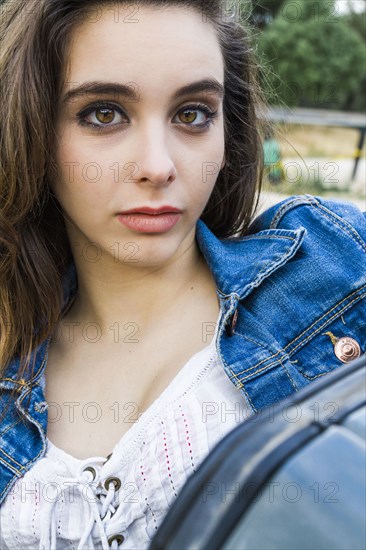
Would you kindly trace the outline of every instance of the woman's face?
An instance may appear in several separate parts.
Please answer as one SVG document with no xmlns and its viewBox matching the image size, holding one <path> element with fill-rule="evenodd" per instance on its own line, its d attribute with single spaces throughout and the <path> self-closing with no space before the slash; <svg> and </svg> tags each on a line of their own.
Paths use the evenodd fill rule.
<svg viewBox="0 0 366 550">
<path fill-rule="evenodd" d="M 56 161 L 59 169 L 59 178 L 51 185 L 65 215 L 67 229 L 74 252 L 91 242 L 97 246 L 100 254 L 116 260 L 116 255 L 121 262 L 134 249 L 135 266 L 161 264 L 183 253 L 194 241 L 195 225 L 209 199 L 224 159 L 224 130 L 222 109 L 224 70 L 222 54 L 213 28 L 199 13 L 176 7 L 164 9 L 134 5 L 134 11 L 126 4 L 93 11 L 73 33 L 66 80 L 58 113 Z M 170 206 L 181 210 L 181 215 L 156 216 L 118 217 L 119 212 L 142 207 L 156 208 Z M 183 90 L 194 84 L 196 90 Z"/>
</svg>

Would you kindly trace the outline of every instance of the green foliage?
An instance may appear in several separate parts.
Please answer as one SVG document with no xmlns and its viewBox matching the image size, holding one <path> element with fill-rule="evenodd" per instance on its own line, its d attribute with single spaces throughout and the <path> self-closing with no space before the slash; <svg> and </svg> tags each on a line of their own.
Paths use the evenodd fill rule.
<svg viewBox="0 0 366 550">
<path fill-rule="evenodd" d="M 366 20 L 365 13 L 361 14 L 352 11 L 347 15 L 345 16 L 344 20 L 347 24 L 350 27 L 356 31 L 364 42 L 366 41 Z"/>
<path fill-rule="evenodd" d="M 283 5 L 278 15 L 279 18 L 290 23 L 310 21 L 319 22 L 336 22 L 337 18 L 337 11 L 335 3 L 335 0 L 286 0 Z"/>
<path fill-rule="evenodd" d="M 286 0 L 252 0 L 251 10 L 251 14 L 250 23 L 256 27 L 262 29 L 273 22 L 274 18 L 276 17 L 285 1 Z M 241 7 L 245 7 L 249 5 L 249 0 L 241 0 Z M 244 11 L 241 9 L 241 14 Z"/>
<path fill-rule="evenodd" d="M 366 13 L 359 13 L 355 12 L 352 8 L 352 2 L 349 5 L 350 10 L 348 14 L 344 17 L 344 21 L 348 24 L 347 25 L 358 33 L 364 44 L 366 41 Z M 359 93 L 351 93 L 348 98 L 346 105 L 346 109 L 357 111 L 366 111 L 366 96 L 365 92 L 366 86 L 366 74 L 364 74 L 359 87 Z"/>
<path fill-rule="evenodd" d="M 270 103 L 309 107 L 342 109 L 349 101 L 350 97 L 358 91 L 365 67 L 365 52 L 362 40 L 358 34 L 345 23 L 344 19 L 336 16 L 335 6 L 328 0 L 287 0 L 282 7 L 272 25 L 268 26 L 258 38 L 258 50 L 262 63 L 262 82 Z"/>
</svg>

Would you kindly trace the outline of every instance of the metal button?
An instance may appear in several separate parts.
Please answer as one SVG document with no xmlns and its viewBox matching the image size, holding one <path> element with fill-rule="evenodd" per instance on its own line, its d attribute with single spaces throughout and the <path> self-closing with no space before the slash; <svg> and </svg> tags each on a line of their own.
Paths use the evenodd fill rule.
<svg viewBox="0 0 366 550">
<path fill-rule="evenodd" d="M 96 477 L 96 471 L 93 467 L 89 466 L 87 467 L 82 471 L 84 472 L 88 471 L 92 473 L 93 479 L 94 481 Z"/>
<path fill-rule="evenodd" d="M 344 363 L 347 363 L 359 357 L 361 353 L 360 347 L 357 341 L 352 338 L 348 337 L 343 337 L 338 339 L 334 346 L 334 351 L 337 358 Z"/>
<path fill-rule="evenodd" d="M 115 477 L 110 477 L 106 479 L 104 485 L 105 489 L 107 490 L 109 489 L 109 485 L 110 483 L 114 483 L 115 487 L 116 492 L 117 491 L 119 490 L 121 486 L 121 482 L 119 478 Z"/>
<path fill-rule="evenodd" d="M 113 541 L 117 541 L 118 546 L 119 545 L 122 544 L 124 540 L 124 536 L 120 534 L 115 534 L 117 535 L 112 535 L 112 536 L 108 538 L 108 544 L 111 545 Z"/>
<path fill-rule="evenodd" d="M 238 314 L 238 310 L 237 308 L 231 317 L 231 318 L 229 322 L 226 326 L 226 333 L 228 336 L 232 336 L 234 332 L 235 327 L 237 322 Z"/>
</svg>

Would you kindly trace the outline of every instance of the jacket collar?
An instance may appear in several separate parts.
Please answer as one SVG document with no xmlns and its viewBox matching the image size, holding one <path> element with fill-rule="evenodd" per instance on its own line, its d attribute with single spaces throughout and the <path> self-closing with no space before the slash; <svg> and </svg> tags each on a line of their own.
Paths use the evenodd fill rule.
<svg viewBox="0 0 366 550">
<path fill-rule="evenodd" d="M 202 220 L 198 220 L 196 230 L 196 238 L 201 251 L 212 272 L 218 290 L 224 295 L 236 294 L 239 300 L 245 298 L 254 288 L 259 286 L 263 280 L 293 257 L 296 252 L 301 245 L 305 234 L 305 228 L 300 228 L 296 230 L 268 229 L 239 238 L 233 238 L 220 240 L 213 234 Z"/>
<path fill-rule="evenodd" d="M 216 237 L 203 221 L 199 219 L 196 226 L 196 239 L 199 247 L 213 275 L 218 291 L 224 296 L 235 294 L 238 300 L 245 298 L 254 288 L 259 286 L 263 280 L 293 257 L 303 241 L 306 230 L 301 227 L 296 230 L 274 229 L 266 229 L 240 238 L 220 239 Z M 66 310 L 77 289 L 77 276 L 74 261 L 68 267 L 63 279 L 63 312 Z M 31 381 L 36 381 L 42 373 L 45 364 L 44 360 L 48 345 L 49 338 L 35 350 L 32 355 L 36 354 L 34 374 Z M 18 356 L 10 364 L 7 370 L 6 378 L 0 379 L 0 387 L 14 387 L 18 365 Z"/>
</svg>

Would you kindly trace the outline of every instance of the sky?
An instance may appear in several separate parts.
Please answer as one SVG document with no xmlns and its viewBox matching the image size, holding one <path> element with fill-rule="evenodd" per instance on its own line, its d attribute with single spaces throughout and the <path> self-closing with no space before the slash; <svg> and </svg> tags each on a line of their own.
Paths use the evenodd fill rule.
<svg viewBox="0 0 366 550">
<path fill-rule="evenodd" d="M 351 0 L 350 2 L 353 6 L 355 11 L 360 12 L 365 11 L 366 7 L 366 0 Z M 347 13 L 348 11 L 348 0 L 337 0 L 337 3 L 336 1 L 338 7 L 339 13 Z"/>
</svg>

